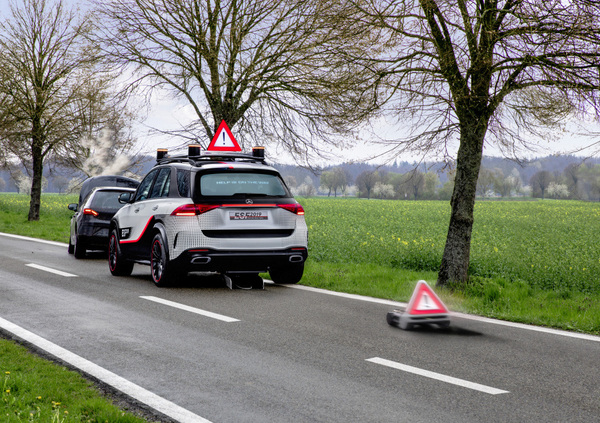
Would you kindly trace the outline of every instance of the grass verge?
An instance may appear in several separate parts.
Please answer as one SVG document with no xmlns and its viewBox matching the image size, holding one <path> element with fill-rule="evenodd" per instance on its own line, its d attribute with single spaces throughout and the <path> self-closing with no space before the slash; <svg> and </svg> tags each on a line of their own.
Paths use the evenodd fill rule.
<svg viewBox="0 0 600 423">
<path fill-rule="evenodd" d="M 29 208 L 29 196 L 14 194 L 0 193 L 0 232 L 9 233 L 67 243 L 69 239 L 70 221 L 73 212 L 67 209 L 68 203 L 75 203 L 79 200 L 77 195 L 42 194 L 40 213 L 40 220 L 31 222 L 27 221 Z"/>
<path fill-rule="evenodd" d="M 0 422 L 49 422 L 54 423 L 83 422 L 140 423 L 148 421 L 126 410 L 120 409 L 107 399 L 91 383 L 77 373 L 34 355 L 23 347 L 5 339 L 0 339 Z"/>
</svg>

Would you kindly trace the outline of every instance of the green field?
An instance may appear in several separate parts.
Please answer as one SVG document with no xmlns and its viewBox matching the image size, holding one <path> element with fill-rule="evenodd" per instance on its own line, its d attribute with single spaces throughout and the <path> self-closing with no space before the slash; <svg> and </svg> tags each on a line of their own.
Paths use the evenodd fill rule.
<svg viewBox="0 0 600 423">
<path fill-rule="evenodd" d="M 571 201 L 481 201 L 476 204 L 470 268 L 471 281 L 465 286 L 436 290 L 451 310 L 478 314 L 497 318 L 596 334 L 600 333 L 600 263 L 600 204 Z M 422 278 L 434 287 L 445 240 L 450 210 L 448 202 L 315 198 L 299 198 L 305 209 L 309 233 L 309 256 L 302 284 L 334 290 L 407 302 L 417 281 Z M 26 222 L 29 197 L 15 194 L 0 194 L 0 232 L 7 232 L 64 242 L 68 242 L 70 212 L 66 205 L 77 197 L 48 194 L 43 196 L 40 222 Z"/>
<path fill-rule="evenodd" d="M 499 277 L 512 281 L 522 281 L 532 286 L 545 289 L 600 293 L 600 203 L 543 200 L 531 202 L 480 202 L 476 204 L 471 253 L 470 276 Z M 353 199 L 303 199 L 309 230 L 311 259 L 331 263 L 370 263 L 397 268 L 416 270 L 437 271 L 441 261 L 449 220 L 450 207 L 447 202 L 429 201 L 388 201 Z"/>
</svg>

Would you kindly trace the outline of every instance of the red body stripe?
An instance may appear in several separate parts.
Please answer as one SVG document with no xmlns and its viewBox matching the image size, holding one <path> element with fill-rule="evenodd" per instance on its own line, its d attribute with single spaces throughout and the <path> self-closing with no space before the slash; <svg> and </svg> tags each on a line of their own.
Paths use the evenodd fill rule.
<svg viewBox="0 0 600 423">
<path fill-rule="evenodd" d="M 142 232 L 138 238 L 134 240 L 120 240 L 119 243 L 134 243 L 139 241 L 145 233 L 150 223 L 153 218 L 153 217 L 154 216 L 150 217 L 144 228 Z"/>
</svg>

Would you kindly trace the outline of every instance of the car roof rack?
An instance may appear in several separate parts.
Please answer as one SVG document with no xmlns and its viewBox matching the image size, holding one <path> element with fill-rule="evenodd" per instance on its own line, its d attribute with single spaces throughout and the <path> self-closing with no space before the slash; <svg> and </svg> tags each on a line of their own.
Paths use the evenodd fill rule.
<svg viewBox="0 0 600 423">
<path fill-rule="evenodd" d="M 196 166 L 212 163 L 227 162 L 238 162 L 259 163 L 266 164 L 264 154 L 264 147 L 254 147 L 252 154 L 248 154 L 239 152 L 223 151 L 208 151 L 200 152 L 200 146 L 194 145 L 188 147 L 188 155 L 168 156 L 168 149 L 157 149 L 157 164 L 178 163 L 187 163 Z"/>
</svg>

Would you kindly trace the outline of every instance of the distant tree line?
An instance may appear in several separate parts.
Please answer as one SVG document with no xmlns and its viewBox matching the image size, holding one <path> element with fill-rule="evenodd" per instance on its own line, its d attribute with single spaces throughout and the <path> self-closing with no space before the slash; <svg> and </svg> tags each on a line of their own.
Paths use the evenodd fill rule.
<svg viewBox="0 0 600 423">
<path fill-rule="evenodd" d="M 330 197 L 349 196 L 372 199 L 420 200 L 450 200 L 454 186 L 454 172 L 451 166 L 444 168 L 442 164 L 433 164 L 426 166 L 409 165 L 377 166 L 353 163 L 340 165 L 323 170 L 318 177 L 298 167 L 284 167 L 283 174 L 296 195 L 305 196 L 320 195 Z M 600 163 L 596 160 L 583 161 L 579 158 L 572 156 L 551 156 L 534 160 L 524 165 L 507 159 L 493 158 L 485 158 L 478 178 L 477 189 L 477 198 L 511 198 L 520 197 L 548 199 L 570 199 L 588 201 L 600 201 Z"/>
<path fill-rule="evenodd" d="M 543 198 L 570 199 L 576 199 L 588 201 L 600 201 L 600 165 L 580 164 L 573 163 L 566 167 L 563 172 L 552 172 L 545 170 L 540 171 L 534 174 L 530 181 L 533 196 Z"/>
<path fill-rule="evenodd" d="M 348 196 L 363 198 L 407 200 L 450 200 L 454 184 L 454 173 L 451 166 L 446 166 L 442 163 L 433 163 L 422 165 L 406 162 L 398 162 L 388 166 L 377 166 L 364 163 L 348 163 L 326 168 L 317 174 L 299 166 L 274 164 L 282 173 L 295 195 L 309 197 L 318 195 L 331 197 Z M 477 185 L 477 197 L 482 198 L 501 198 L 530 197 L 546 199 L 570 199 L 588 201 L 600 201 L 600 159 L 583 159 L 573 156 L 549 156 L 519 164 L 511 160 L 494 157 L 484 158 Z M 75 182 L 85 179 L 86 174 L 69 167 L 50 162 L 48 169 L 44 174 L 42 186 L 44 192 L 67 193 L 77 189 Z M 0 191 L 29 193 L 30 181 L 20 169 L 0 169 Z M 130 167 L 132 177 L 146 174 L 156 160 L 152 155 L 140 158 L 135 166 Z"/>
</svg>

